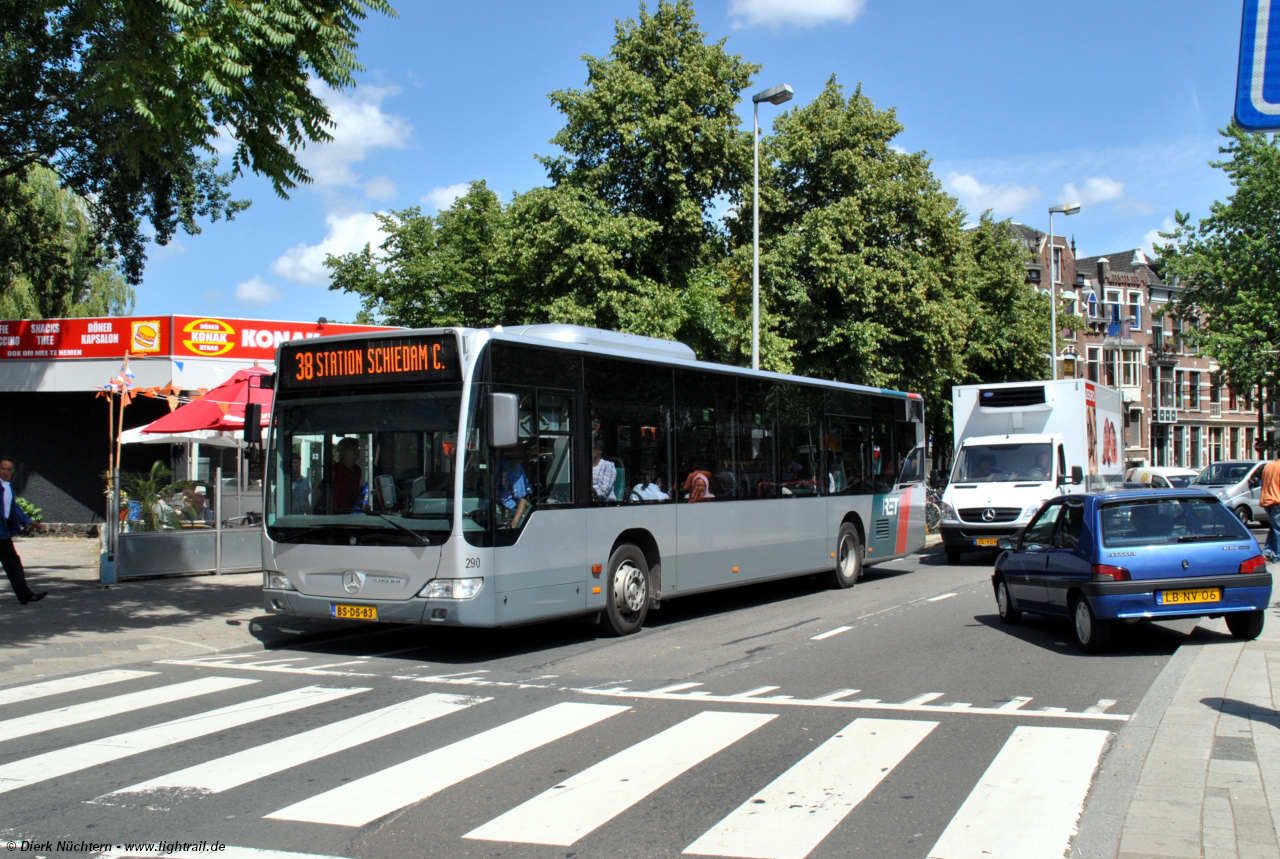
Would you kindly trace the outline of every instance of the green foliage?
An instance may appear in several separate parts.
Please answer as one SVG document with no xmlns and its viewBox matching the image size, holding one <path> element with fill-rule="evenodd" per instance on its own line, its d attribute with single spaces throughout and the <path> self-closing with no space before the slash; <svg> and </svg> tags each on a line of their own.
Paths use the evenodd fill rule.
<svg viewBox="0 0 1280 859">
<path fill-rule="evenodd" d="M 134 294 L 116 267 L 106 264 L 86 202 L 60 186 L 57 175 L 45 167 L 33 166 L 27 169 L 25 181 L 16 175 L 0 178 L 0 318 L 27 318 L 125 315 L 132 310 Z"/>
<path fill-rule="evenodd" d="M 175 496 L 192 487 L 192 482 L 187 480 L 171 481 L 172 472 L 162 461 L 156 460 L 147 473 L 122 475 L 121 485 L 128 498 L 139 503 L 141 510 L 141 518 L 136 530 L 153 531 L 180 527 L 181 520 L 177 512 L 169 502 Z"/>
<path fill-rule="evenodd" d="M 309 178 L 293 155 L 300 145 L 329 140 L 329 112 L 308 83 L 313 78 L 340 90 L 353 84 L 357 26 L 370 10 L 394 15 L 386 0 L 276 0 L 185 2 L 178 0 L 77 0 L 73 2 L 0 0 L 0 179 L 25 179 L 31 165 L 42 164 L 55 172 L 63 186 L 87 201 L 103 245 L 122 256 L 121 269 L 129 283 L 139 282 L 145 260 L 143 222 L 148 222 L 158 244 L 166 244 L 178 228 L 199 233 L 198 218 L 229 218 L 248 204 L 229 199 L 228 183 L 246 169 L 266 176 L 280 196 Z M 214 144 L 223 128 L 236 143 L 229 173 L 219 173 Z"/>
<path fill-rule="evenodd" d="M 1174 309 L 1183 320 L 1202 321 L 1189 337 L 1218 363 L 1235 388 L 1243 390 L 1265 383 L 1274 399 L 1280 360 L 1280 315 L 1276 314 L 1280 303 L 1280 141 L 1274 136 L 1247 133 L 1234 125 L 1221 132 L 1227 142 L 1218 151 L 1227 157 L 1210 165 L 1225 172 L 1235 189 L 1226 202 L 1214 201 L 1209 216 L 1192 225 L 1188 213 L 1177 212 L 1174 232 L 1160 234 L 1169 242 L 1156 248 L 1163 264 L 1165 281 L 1176 282 L 1185 288 Z"/>
<path fill-rule="evenodd" d="M 44 516 L 42 509 L 26 499 L 21 497 L 16 497 L 14 500 L 22 511 L 34 522 L 43 522 Z"/>
</svg>

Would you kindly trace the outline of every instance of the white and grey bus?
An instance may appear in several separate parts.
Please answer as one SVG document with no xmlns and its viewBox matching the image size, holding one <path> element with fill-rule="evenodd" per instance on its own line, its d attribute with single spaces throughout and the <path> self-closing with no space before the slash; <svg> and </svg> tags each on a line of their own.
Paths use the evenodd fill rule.
<svg viewBox="0 0 1280 859">
<path fill-rule="evenodd" d="M 571 616 L 597 616 L 604 632 L 621 636 L 639 630 L 650 608 L 677 596 L 822 572 L 837 589 L 853 586 L 865 565 L 901 557 L 924 545 L 923 403 L 917 395 L 705 363 L 680 343 L 565 325 L 535 325 L 515 328 L 402 330 L 286 342 L 279 347 L 268 456 L 264 545 L 264 591 L 266 610 L 290 615 L 493 628 Z"/>
</svg>

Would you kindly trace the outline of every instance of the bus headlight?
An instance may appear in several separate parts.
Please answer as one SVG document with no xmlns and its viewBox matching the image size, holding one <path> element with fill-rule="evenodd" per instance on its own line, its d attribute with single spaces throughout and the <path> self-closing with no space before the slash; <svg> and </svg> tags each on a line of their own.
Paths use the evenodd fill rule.
<svg viewBox="0 0 1280 859">
<path fill-rule="evenodd" d="M 437 579 L 430 582 L 419 592 L 418 596 L 428 598 L 467 599 L 473 598 L 480 590 L 483 582 L 482 577 L 474 578 L 446 579 Z"/>
<path fill-rule="evenodd" d="M 945 521 L 958 521 L 958 517 L 954 509 L 950 504 L 944 502 L 940 504 L 940 511 L 941 519 Z"/>
<path fill-rule="evenodd" d="M 270 589 L 287 590 L 297 590 L 287 576 L 277 573 L 264 572 L 264 588 Z"/>
</svg>

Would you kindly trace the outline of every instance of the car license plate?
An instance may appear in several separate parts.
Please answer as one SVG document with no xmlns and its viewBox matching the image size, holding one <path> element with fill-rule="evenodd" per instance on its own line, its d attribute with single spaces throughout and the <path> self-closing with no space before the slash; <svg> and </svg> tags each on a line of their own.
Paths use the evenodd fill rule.
<svg viewBox="0 0 1280 859">
<path fill-rule="evenodd" d="M 998 545 L 998 538 L 974 538 L 974 546 L 994 547 Z"/>
<path fill-rule="evenodd" d="M 1201 589 L 1171 590 L 1157 592 L 1157 604 L 1166 605 L 1215 602 L 1220 601 L 1222 591 L 1218 588 L 1205 588 Z"/>
<path fill-rule="evenodd" d="M 334 618 L 343 619 L 351 619 L 377 621 L 377 611 L 376 606 L 331 604 L 331 613 Z"/>
</svg>

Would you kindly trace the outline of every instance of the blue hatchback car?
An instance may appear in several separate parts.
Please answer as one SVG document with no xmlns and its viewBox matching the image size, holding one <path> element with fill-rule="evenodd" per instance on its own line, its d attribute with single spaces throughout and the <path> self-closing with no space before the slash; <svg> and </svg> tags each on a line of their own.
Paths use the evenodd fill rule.
<svg viewBox="0 0 1280 859">
<path fill-rule="evenodd" d="M 992 580 L 1001 620 L 1017 624 L 1023 611 L 1070 617 L 1078 645 L 1088 653 L 1105 650 L 1115 621 L 1222 615 L 1234 637 L 1249 640 L 1261 634 L 1273 584 L 1257 542 L 1241 521 L 1213 495 L 1194 490 L 1141 490 L 1067 496 L 1048 500 L 1015 543 L 1002 538 Z"/>
</svg>

